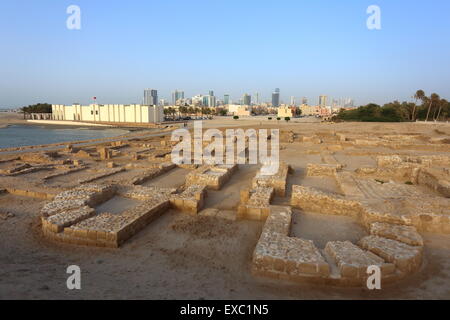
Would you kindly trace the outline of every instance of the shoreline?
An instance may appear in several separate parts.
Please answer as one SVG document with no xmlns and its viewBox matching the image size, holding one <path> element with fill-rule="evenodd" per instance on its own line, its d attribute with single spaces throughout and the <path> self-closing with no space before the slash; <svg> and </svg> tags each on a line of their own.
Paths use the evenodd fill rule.
<svg viewBox="0 0 450 320">
<path fill-rule="evenodd" d="M 4 148 L 0 148 L 0 156 L 5 155 L 12 155 L 18 153 L 34 152 L 45 151 L 50 151 L 59 149 L 63 148 L 68 145 L 80 146 L 84 146 L 100 144 L 114 141 L 123 140 L 127 141 L 128 140 L 137 138 L 149 135 L 150 136 L 162 136 L 170 133 L 169 131 L 163 130 L 155 130 L 155 132 L 151 132 L 148 130 L 142 129 L 144 130 L 130 131 L 119 135 L 108 137 L 95 138 L 83 140 L 75 140 L 59 142 L 37 145 L 29 145 L 25 146 Z"/>
<path fill-rule="evenodd" d="M 86 139 L 80 140 L 75 138 L 72 140 L 41 144 L 31 144 L 22 146 L 8 147 L 0 147 L 0 154 L 18 151 L 25 151 L 27 150 L 32 151 L 35 149 L 49 148 L 62 146 L 70 144 L 81 144 L 86 143 L 101 142 L 108 139 L 118 139 L 128 136 L 134 132 L 129 130 L 118 128 L 102 127 L 98 128 L 82 127 L 74 127 L 68 128 L 64 126 L 30 125 L 27 127 L 37 127 L 41 128 L 45 130 L 62 130 L 67 129 L 69 130 L 86 129 L 99 131 L 107 129 L 112 130 L 118 130 L 117 135 L 113 135 L 109 137 L 94 137 Z M 14 126 L 20 127 L 25 126 L 22 124 L 12 124 L 8 125 L 2 126 L 1 125 L 0 130 L 10 128 Z"/>
</svg>

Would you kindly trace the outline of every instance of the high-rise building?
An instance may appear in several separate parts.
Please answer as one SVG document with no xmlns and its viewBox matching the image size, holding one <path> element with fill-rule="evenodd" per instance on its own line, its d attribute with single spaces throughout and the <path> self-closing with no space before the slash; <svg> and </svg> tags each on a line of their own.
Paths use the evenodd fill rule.
<svg viewBox="0 0 450 320">
<path fill-rule="evenodd" d="M 279 107 L 280 103 L 280 89 L 278 88 L 276 88 L 274 92 L 272 94 L 272 106 L 275 107 Z"/>
<path fill-rule="evenodd" d="M 243 95 L 243 105 L 251 105 L 251 96 L 246 93 L 246 94 Z"/>
<path fill-rule="evenodd" d="M 226 105 L 230 104 L 230 96 L 227 94 L 225 94 L 224 97 L 224 105 Z"/>
<path fill-rule="evenodd" d="M 325 108 L 327 105 L 327 98 L 329 98 L 325 95 L 320 95 L 319 98 L 319 106 L 323 108 Z"/>
<path fill-rule="evenodd" d="M 308 99 L 306 97 L 302 97 L 302 105 L 308 105 Z"/>
<path fill-rule="evenodd" d="M 257 92 L 256 91 L 255 96 L 254 104 L 259 105 L 260 104 L 259 97 L 259 93 Z"/>
<path fill-rule="evenodd" d="M 207 106 L 210 107 L 216 107 L 216 97 L 213 95 L 209 95 L 208 97 L 208 101 Z"/>
<path fill-rule="evenodd" d="M 202 96 L 202 105 L 205 106 L 209 106 L 209 96 Z"/>
<path fill-rule="evenodd" d="M 176 90 L 173 92 L 172 93 L 172 103 L 174 106 L 179 99 L 184 99 L 184 91 L 180 91 Z"/>
<path fill-rule="evenodd" d="M 295 106 L 296 102 L 296 100 L 294 96 L 291 96 L 290 100 L 290 104 L 291 106 Z"/>
<path fill-rule="evenodd" d="M 143 104 L 146 105 L 158 105 L 158 95 L 157 90 L 151 89 L 145 89 L 144 92 L 144 97 Z"/>
</svg>

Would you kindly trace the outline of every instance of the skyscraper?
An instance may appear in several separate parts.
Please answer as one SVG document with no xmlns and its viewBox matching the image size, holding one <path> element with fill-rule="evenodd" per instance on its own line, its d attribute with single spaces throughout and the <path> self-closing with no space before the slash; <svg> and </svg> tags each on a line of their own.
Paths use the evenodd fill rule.
<svg viewBox="0 0 450 320">
<path fill-rule="evenodd" d="M 172 103 L 174 106 L 179 99 L 184 99 L 184 91 L 180 91 L 176 90 L 173 92 L 172 93 Z"/>
<path fill-rule="evenodd" d="M 276 88 L 274 92 L 272 94 L 272 106 L 275 107 L 279 107 L 280 103 L 280 89 L 278 88 Z"/>
<path fill-rule="evenodd" d="M 208 98 L 208 107 L 216 107 L 216 97 L 213 95 L 209 95 Z"/>
<path fill-rule="evenodd" d="M 224 97 L 224 105 L 226 105 L 230 104 L 230 96 L 227 94 L 225 94 Z"/>
<path fill-rule="evenodd" d="M 294 96 L 291 96 L 290 103 L 291 106 L 295 106 L 296 102 L 296 100 Z"/>
<path fill-rule="evenodd" d="M 325 95 L 321 95 L 320 97 L 319 95 L 319 106 L 323 108 L 325 108 L 327 105 L 327 98 L 329 98 Z"/>
<path fill-rule="evenodd" d="M 302 97 L 302 105 L 308 105 L 308 99 L 306 97 Z"/>
<path fill-rule="evenodd" d="M 243 105 L 251 105 L 251 96 L 246 93 L 246 94 L 243 95 Z"/>
<path fill-rule="evenodd" d="M 255 99 L 254 103 L 257 105 L 259 105 L 260 101 L 259 100 L 259 94 L 257 91 L 255 94 Z"/>
<path fill-rule="evenodd" d="M 158 105 L 158 95 L 157 90 L 151 89 L 145 89 L 144 92 L 144 99 L 143 104 L 146 105 Z"/>
</svg>

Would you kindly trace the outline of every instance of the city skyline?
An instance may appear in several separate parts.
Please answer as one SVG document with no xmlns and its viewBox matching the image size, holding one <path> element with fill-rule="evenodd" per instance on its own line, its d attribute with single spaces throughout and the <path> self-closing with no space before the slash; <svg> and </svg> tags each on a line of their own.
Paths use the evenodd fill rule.
<svg viewBox="0 0 450 320">
<path fill-rule="evenodd" d="M 66 25 L 68 1 L 57 2 L 44 0 L 35 3 L 20 0 L 0 2 L 0 30 L 2 49 L 0 56 L 3 76 L 0 81 L 0 108 L 18 107 L 38 102 L 61 103 L 89 103 L 94 95 L 100 103 L 141 103 L 144 88 L 157 88 L 158 96 L 170 101 L 172 90 L 182 87 L 187 96 L 203 94 L 214 88 L 216 98 L 229 94 L 235 102 L 246 92 L 255 97 L 254 92 L 259 92 L 259 101 L 270 101 L 274 88 L 281 87 L 281 100 L 288 103 L 290 97 L 308 97 L 314 105 L 318 96 L 325 93 L 328 97 L 352 97 L 360 106 L 371 102 L 382 104 L 393 100 L 412 101 L 412 95 L 419 88 L 428 93 L 438 92 L 443 96 L 450 97 L 450 89 L 447 85 L 450 81 L 450 41 L 447 34 L 450 27 L 446 14 L 450 9 L 449 1 L 438 0 L 428 7 L 426 16 L 418 5 L 405 1 L 378 1 L 382 14 L 382 30 L 370 30 L 366 27 L 368 0 L 357 3 L 336 3 L 331 1 L 266 3 L 255 6 L 255 2 L 239 3 L 240 10 L 235 11 L 234 1 L 211 5 L 204 1 L 189 2 L 173 1 L 153 3 L 137 1 L 127 7 L 118 3 L 105 3 L 82 0 L 75 1 L 81 10 L 81 30 L 67 30 Z M 209 51 L 198 45 L 199 38 L 228 44 Z M 167 21 L 164 14 L 152 14 L 152 20 L 147 19 L 148 12 L 171 12 L 173 18 Z M 199 19 L 191 19 L 186 25 L 184 17 L 195 15 Z M 152 38 L 151 44 L 141 40 L 150 34 Z M 426 39 L 426 49 L 422 41 L 416 39 Z M 226 18 L 227 24 L 219 23 Z M 247 24 L 239 23 L 245 18 Z"/>
</svg>

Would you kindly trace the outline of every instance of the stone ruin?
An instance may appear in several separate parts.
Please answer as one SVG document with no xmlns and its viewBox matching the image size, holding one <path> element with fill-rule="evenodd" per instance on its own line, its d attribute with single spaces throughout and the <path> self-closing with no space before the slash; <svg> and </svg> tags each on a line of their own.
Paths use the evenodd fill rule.
<svg viewBox="0 0 450 320">
<path fill-rule="evenodd" d="M 193 185 L 187 187 L 179 193 L 174 189 L 125 185 L 93 185 L 87 184 L 58 194 L 53 201 L 44 206 L 41 212 L 42 229 L 45 236 L 51 239 L 71 244 L 107 247 L 118 247 L 165 211 L 170 207 L 192 214 L 196 214 L 202 208 L 205 195 L 205 186 Z M 117 196 L 138 200 L 140 204 L 119 214 L 113 214 L 106 212 L 97 213 L 95 207 Z"/>
<path fill-rule="evenodd" d="M 191 185 L 186 188 L 179 194 L 174 194 L 170 196 L 170 202 L 173 207 L 183 212 L 186 212 L 193 215 L 197 214 L 202 208 L 204 203 L 204 199 L 206 195 L 206 185 Z"/>
<path fill-rule="evenodd" d="M 257 174 L 252 181 L 252 188 L 241 190 L 240 195 L 240 200 L 241 202 L 238 208 L 237 218 L 263 221 L 268 217 L 270 202 L 275 195 L 283 197 L 286 195 L 287 176 L 293 170 L 285 163 L 280 163 L 277 173 L 273 175 L 266 175 L 261 169 Z"/>
<path fill-rule="evenodd" d="M 287 180 L 292 170 L 288 164 L 282 162 L 276 175 L 266 175 L 261 171 L 253 178 L 250 189 L 240 190 L 240 203 L 233 218 L 263 221 L 264 227 L 253 254 L 251 269 L 254 274 L 280 279 L 346 286 L 365 286 L 367 266 L 380 265 L 384 282 L 396 281 L 414 273 L 422 267 L 424 242 L 418 231 L 450 234 L 450 157 L 438 155 L 433 156 L 385 155 L 376 157 L 376 166 L 359 168 L 352 172 L 344 170 L 345 166 L 339 163 L 333 155 L 342 149 L 354 154 L 369 155 L 361 146 L 382 147 L 398 144 L 394 149 L 407 148 L 430 150 L 418 136 L 351 137 L 345 134 L 301 136 L 287 130 L 279 136 L 282 143 L 322 144 L 321 150 L 312 148 L 304 153 L 318 155 L 323 163 L 309 163 L 306 168 L 307 177 L 332 177 L 340 191 L 332 193 L 309 187 L 295 185 L 287 191 Z M 57 153 L 34 153 L 10 159 L 1 167 L 0 175 L 9 178 L 44 170 L 56 170 L 40 178 L 43 182 L 88 169 L 80 179 L 75 179 L 76 187 L 57 189 L 57 194 L 28 190 L 17 190 L 10 186 L 0 189 L 0 193 L 5 192 L 52 200 L 42 208 L 41 217 L 43 234 L 50 239 L 70 244 L 117 248 L 167 210 L 171 208 L 193 215 L 199 214 L 204 206 L 208 190 L 220 190 L 237 170 L 237 166 L 220 165 L 216 166 L 179 165 L 192 171 L 186 175 L 184 185 L 176 188 L 144 187 L 144 183 L 177 167 L 168 161 L 172 143 L 158 138 L 154 141 L 119 141 L 95 147 L 71 148 L 61 153 L 76 158 L 64 159 Z M 352 217 L 367 230 L 368 235 L 355 242 L 345 241 L 329 241 L 323 249 L 318 248 L 313 241 L 290 236 L 293 208 L 309 212 Z M 117 197 L 132 199 L 137 203 L 117 213 L 109 212 L 98 208 Z M 118 174 L 121 182 L 115 183 L 100 180 Z M 204 209 L 205 215 L 219 216 L 219 209 Z M 449 147 L 436 140 L 432 150 L 440 150 Z M 284 206 L 275 206 L 270 203 L 279 203 L 290 194 L 290 203 L 282 202 Z M 421 193 L 417 186 L 428 188 L 436 193 Z"/>
<path fill-rule="evenodd" d="M 444 156 L 407 156 L 394 155 L 390 156 L 377 156 L 377 167 L 365 167 L 357 169 L 356 172 L 359 176 L 366 177 L 386 178 L 391 179 L 393 178 L 406 180 L 406 181 L 416 185 L 423 185 L 436 191 L 446 197 L 450 197 L 450 175 L 447 169 L 450 165 L 450 157 Z"/>
<path fill-rule="evenodd" d="M 313 241 L 289 237 L 292 219 L 292 211 L 290 207 L 271 206 L 269 215 L 253 254 L 252 265 L 252 270 L 254 274 L 280 279 L 295 281 L 344 286 L 366 286 L 367 272 L 369 266 L 375 265 L 380 267 L 383 283 L 388 283 L 402 278 L 418 270 L 422 265 L 423 240 L 414 228 L 385 223 L 372 223 L 369 231 L 371 235 L 363 238 L 356 245 L 349 241 L 331 241 L 327 243 L 325 249 L 321 250 L 314 245 Z"/>
<path fill-rule="evenodd" d="M 162 163 L 119 185 L 89 184 L 88 180 L 79 182 L 83 185 L 57 194 L 52 201 L 44 206 L 41 212 L 42 229 L 45 236 L 54 240 L 72 244 L 106 247 L 118 247 L 170 207 L 194 215 L 202 209 L 207 188 L 219 189 L 237 168 L 237 166 L 209 166 L 193 172 L 195 175 L 188 175 L 184 186 L 178 189 L 173 189 L 154 187 L 146 187 L 139 185 L 176 167 L 170 163 Z M 141 203 L 118 214 L 114 214 L 107 212 L 97 212 L 95 208 L 115 197 L 134 199 Z M 123 167 L 112 169 L 106 169 L 89 178 L 89 182 L 123 170 Z"/>
<path fill-rule="evenodd" d="M 286 195 L 286 189 L 287 177 L 289 173 L 292 173 L 292 169 L 288 164 L 281 162 L 279 166 L 277 173 L 273 175 L 269 175 L 265 174 L 261 169 L 252 181 L 252 188 L 263 187 L 272 187 L 274 190 L 276 195 L 283 197 Z"/>
<path fill-rule="evenodd" d="M 193 185 L 202 185 L 206 186 L 210 189 L 215 190 L 220 190 L 223 185 L 229 180 L 232 174 L 234 174 L 237 169 L 237 165 L 218 165 L 214 166 L 210 165 L 211 166 L 203 166 L 193 171 L 186 176 L 186 183 L 188 186 Z"/>
<path fill-rule="evenodd" d="M 270 203 L 274 195 L 274 187 L 257 187 L 249 190 L 247 189 L 241 190 L 240 195 L 241 204 L 239 205 L 237 214 L 237 218 L 242 219 L 247 219 L 251 220 L 264 221 L 268 217 L 269 213 L 269 209 Z"/>
<path fill-rule="evenodd" d="M 325 176 L 334 178 L 342 193 L 325 192 L 311 187 L 292 185 L 290 206 L 271 206 L 269 192 L 255 189 L 242 191 L 238 216 L 245 219 L 266 220 L 262 233 L 253 254 L 252 269 L 254 274 L 280 279 L 344 286 L 365 286 L 367 278 L 367 267 L 374 265 L 380 266 L 383 283 L 396 281 L 417 272 L 422 267 L 423 259 L 424 241 L 417 231 L 450 234 L 450 202 L 447 191 L 449 177 L 444 164 L 450 163 L 448 157 L 438 156 L 382 156 L 377 158 L 378 167 L 362 172 L 360 168 L 355 172 L 343 171 L 343 166 L 329 159 L 326 164 L 307 164 L 307 176 Z M 369 235 L 362 238 L 356 244 L 349 241 L 329 241 L 323 250 L 316 247 L 311 240 L 289 237 L 292 219 L 292 207 L 309 212 L 352 217 L 365 227 Z M 392 177 L 399 176 L 403 179 L 410 179 L 412 183 L 385 182 L 373 178 L 384 175 Z M 423 185 L 441 194 L 441 196 L 421 192 L 411 184 Z M 437 165 L 444 165 L 444 169 L 436 169 Z"/>
<path fill-rule="evenodd" d="M 204 187 L 189 187 L 180 194 L 176 195 L 177 189 L 123 185 L 85 185 L 58 194 L 53 201 L 44 206 L 41 212 L 42 228 L 44 235 L 51 239 L 71 244 L 107 247 L 117 247 L 145 227 L 172 205 L 177 209 L 181 209 L 197 207 L 196 199 L 201 202 Z M 138 200 L 139 204 L 118 214 L 113 214 L 106 212 L 97 213 L 95 207 L 117 196 Z M 177 200 L 182 198 L 183 202 L 179 207 Z M 196 200 L 188 203 L 191 197 Z"/>
</svg>

